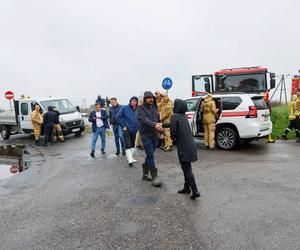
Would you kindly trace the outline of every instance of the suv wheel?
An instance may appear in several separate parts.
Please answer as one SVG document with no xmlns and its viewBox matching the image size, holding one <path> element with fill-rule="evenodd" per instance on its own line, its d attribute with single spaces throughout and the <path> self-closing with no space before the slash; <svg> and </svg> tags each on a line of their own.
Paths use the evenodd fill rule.
<svg viewBox="0 0 300 250">
<path fill-rule="evenodd" d="M 10 130 L 5 126 L 1 127 L 0 128 L 1 137 L 5 140 L 10 138 Z"/>
<path fill-rule="evenodd" d="M 221 129 L 217 130 L 216 137 L 216 143 L 218 148 L 225 150 L 232 150 L 238 146 L 238 136 L 236 132 L 233 129 L 224 127 L 225 128 L 219 128 Z"/>
</svg>

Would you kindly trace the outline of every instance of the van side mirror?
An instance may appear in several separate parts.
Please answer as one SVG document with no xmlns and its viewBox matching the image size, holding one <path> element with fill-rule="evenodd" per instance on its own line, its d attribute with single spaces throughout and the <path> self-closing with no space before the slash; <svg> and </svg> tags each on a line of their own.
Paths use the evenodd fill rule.
<svg viewBox="0 0 300 250">
<path fill-rule="evenodd" d="M 271 78 L 270 81 L 270 89 L 271 89 L 275 88 L 276 84 L 275 78 Z"/>
<path fill-rule="evenodd" d="M 210 93 L 211 92 L 210 85 L 210 84 L 206 82 L 205 85 L 205 92 L 209 92 Z"/>
<path fill-rule="evenodd" d="M 276 74 L 274 73 L 270 73 L 270 77 L 271 79 L 276 77 Z"/>
</svg>

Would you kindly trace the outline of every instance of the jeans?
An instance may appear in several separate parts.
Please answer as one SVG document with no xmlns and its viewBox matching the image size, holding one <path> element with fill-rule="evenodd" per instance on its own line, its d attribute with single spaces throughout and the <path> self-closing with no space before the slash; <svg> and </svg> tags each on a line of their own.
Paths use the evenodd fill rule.
<svg viewBox="0 0 300 250">
<path fill-rule="evenodd" d="M 120 152 L 120 144 L 121 146 L 122 151 L 126 150 L 125 149 L 123 134 L 123 131 L 120 125 L 113 125 L 113 131 L 115 139 L 115 143 L 117 151 Z"/>
<path fill-rule="evenodd" d="M 93 132 L 91 147 L 91 149 L 94 153 L 95 152 L 96 144 L 99 136 L 100 134 L 101 140 L 101 150 L 105 151 L 106 141 L 106 128 L 104 127 L 97 127 L 95 132 Z"/>
<path fill-rule="evenodd" d="M 150 138 L 144 137 L 142 139 L 142 143 L 143 143 L 146 154 L 145 163 L 144 163 L 146 167 L 151 168 L 156 168 L 155 162 L 154 159 L 154 154 L 157 144 L 157 137 Z"/>
</svg>

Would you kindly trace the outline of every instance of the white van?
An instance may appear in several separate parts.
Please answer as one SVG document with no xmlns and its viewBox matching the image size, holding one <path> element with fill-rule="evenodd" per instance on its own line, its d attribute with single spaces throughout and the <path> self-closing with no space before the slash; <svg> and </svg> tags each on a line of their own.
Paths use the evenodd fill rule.
<svg viewBox="0 0 300 250">
<path fill-rule="evenodd" d="M 216 133 L 215 138 L 217 147 L 224 150 L 231 150 L 236 148 L 242 144 L 247 144 L 257 138 L 262 138 L 268 136 L 272 131 L 272 125 L 269 108 L 261 95 L 255 95 L 251 96 L 248 94 L 240 93 L 221 94 L 217 93 L 212 95 L 218 110 L 219 110 L 216 125 Z M 203 97 L 200 96 L 192 98 L 186 100 L 188 108 L 186 116 L 189 121 L 194 137 L 204 137 L 204 131 L 201 120 L 202 120 L 202 113 L 200 109 Z"/>
<path fill-rule="evenodd" d="M 71 103 L 68 99 L 64 98 L 38 98 L 36 99 L 26 99 L 14 100 L 14 111 L 7 111 L 0 113 L 0 132 L 3 139 L 9 139 L 11 135 L 15 134 L 26 133 L 33 133 L 33 126 L 31 120 L 31 115 L 34 108 L 35 104 L 39 104 L 43 112 L 46 112 L 48 107 L 51 106 L 55 107 L 60 113 L 59 119 L 64 135 L 74 133 L 79 136 L 84 130 L 84 121 L 81 115 Z"/>
</svg>

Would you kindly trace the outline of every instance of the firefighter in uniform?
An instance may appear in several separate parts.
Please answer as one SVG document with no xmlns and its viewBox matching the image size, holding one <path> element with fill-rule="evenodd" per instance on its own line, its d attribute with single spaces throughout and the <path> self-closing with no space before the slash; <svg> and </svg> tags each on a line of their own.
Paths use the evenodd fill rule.
<svg viewBox="0 0 300 250">
<path fill-rule="evenodd" d="M 136 140 L 135 142 L 136 148 L 143 150 L 144 148 L 141 137 L 140 132 L 138 131 L 136 136 Z M 143 105 L 143 98 L 142 95 L 139 99 L 139 105 Z"/>
<path fill-rule="evenodd" d="M 297 126 L 296 125 L 296 118 L 295 113 L 296 109 L 297 95 L 293 95 L 289 104 L 289 117 L 290 123 L 288 127 L 285 130 L 282 135 L 283 139 L 288 139 L 288 134 L 290 131 L 294 129 L 296 134 L 296 137 L 299 138 L 299 130 Z"/>
<path fill-rule="evenodd" d="M 300 128 L 300 91 L 299 89 L 296 93 L 297 97 L 297 100 L 295 106 L 295 125 L 299 132 Z M 296 142 L 299 143 L 300 143 L 300 138 L 298 133 L 298 136 Z"/>
<path fill-rule="evenodd" d="M 271 107 L 270 102 L 268 98 L 268 94 L 264 93 L 263 92 L 263 96 L 266 103 L 270 112 L 270 117 L 272 112 L 271 110 Z M 271 134 L 269 134 L 266 139 L 266 142 L 270 143 L 274 143 L 276 141 L 272 138 Z"/>
<path fill-rule="evenodd" d="M 165 124 L 169 124 L 171 120 L 171 116 L 173 115 L 173 110 L 172 103 L 169 98 L 167 94 L 163 93 L 162 95 L 161 93 L 162 102 L 160 108 L 161 112 L 160 113 L 160 117 L 161 123 Z M 170 129 L 168 128 L 165 129 L 164 142 L 164 147 L 160 148 L 163 149 L 165 151 L 172 151 L 172 142 L 171 138 Z"/>
<path fill-rule="evenodd" d="M 53 137 L 54 141 L 57 141 L 64 142 L 64 137 L 63 135 L 61 126 L 59 120 L 60 113 L 54 106 L 54 111 L 56 115 L 56 117 L 54 125 Z"/>
<path fill-rule="evenodd" d="M 160 112 L 162 101 L 161 93 L 158 89 L 156 92 L 155 90 L 155 95 L 157 108 L 158 112 Z"/>
<path fill-rule="evenodd" d="M 34 111 L 32 113 L 31 118 L 33 126 L 35 139 L 35 145 L 39 146 L 40 139 L 41 133 L 41 129 L 43 122 L 43 117 L 41 113 L 41 109 L 39 105 L 37 104 L 36 103 Z"/>
<path fill-rule="evenodd" d="M 158 90 L 156 90 L 155 93 L 156 105 L 158 113 L 159 111 L 160 117 L 161 115 L 161 109 L 162 101 L 161 92 Z M 158 148 L 159 148 L 163 149 L 164 147 L 164 136 L 162 134 L 158 133 L 157 149 Z"/>
<path fill-rule="evenodd" d="M 205 145 L 208 150 L 213 150 L 215 146 L 215 125 L 217 112 L 216 105 L 213 99 L 211 94 L 207 94 L 204 98 L 204 100 L 201 105 L 201 109 L 203 113 L 203 117 L 202 121 L 204 129 L 204 139 Z"/>
</svg>

